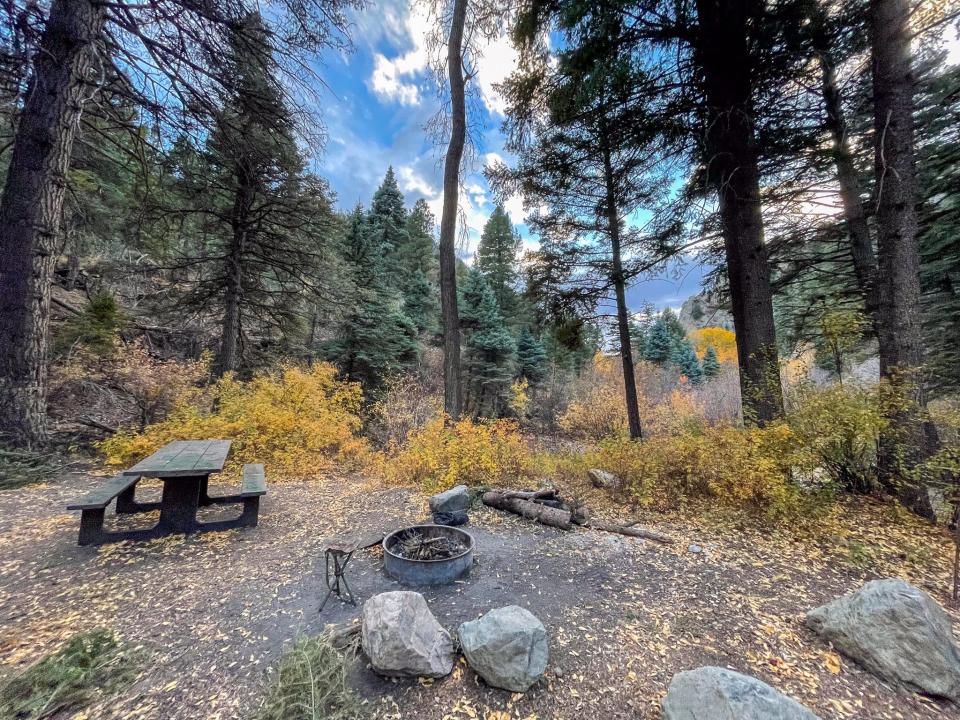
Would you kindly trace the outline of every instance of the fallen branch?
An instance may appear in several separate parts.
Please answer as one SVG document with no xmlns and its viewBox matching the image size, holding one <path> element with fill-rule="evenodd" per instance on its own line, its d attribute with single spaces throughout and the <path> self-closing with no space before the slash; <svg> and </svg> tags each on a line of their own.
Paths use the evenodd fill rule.
<svg viewBox="0 0 960 720">
<path fill-rule="evenodd" d="M 108 433 L 114 434 L 118 432 L 117 428 L 105 424 L 85 416 L 81 416 L 75 420 L 79 424 L 84 425 L 98 429 Z"/>
<path fill-rule="evenodd" d="M 507 497 L 505 493 L 490 491 L 481 496 L 484 504 L 500 510 L 511 512 L 542 524 L 566 530 L 570 530 L 572 526 L 571 521 L 571 511 L 551 507 L 528 500 L 512 497 Z"/>
<path fill-rule="evenodd" d="M 670 544 L 675 542 L 672 538 L 646 529 L 635 527 L 635 522 L 628 525 L 617 525 L 600 521 L 589 521 L 583 526 L 593 529 L 620 534 L 627 536 L 647 539 L 666 544 Z"/>
<path fill-rule="evenodd" d="M 504 499 L 520 499 L 533 501 L 536 500 L 555 500 L 557 497 L 557 491 L 553 488 L 543 488 L 536 491 L 506 491 L 500 492 Z"/>
</svg>

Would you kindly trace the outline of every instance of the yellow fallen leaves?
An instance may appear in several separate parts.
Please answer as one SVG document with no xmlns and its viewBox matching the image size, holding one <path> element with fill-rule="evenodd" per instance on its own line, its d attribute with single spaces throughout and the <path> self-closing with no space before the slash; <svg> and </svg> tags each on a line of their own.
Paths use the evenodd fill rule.
<svg viewBox="0 0 960 720">
<path fill-rule="evenodd" d="M 842 666 L 840 657 L 836 653 L 830 652 L 825 652 L 823 655 L 823 665 L 830 673 L 839 674 L 841 671 Z"/>
</svg>

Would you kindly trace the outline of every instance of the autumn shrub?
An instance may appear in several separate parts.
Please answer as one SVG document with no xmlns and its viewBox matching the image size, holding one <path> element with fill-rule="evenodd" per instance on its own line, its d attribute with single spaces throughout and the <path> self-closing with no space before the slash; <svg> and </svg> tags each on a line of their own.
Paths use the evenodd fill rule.
<svg viewBox="0 0 960 720">
<path fill-rule="evenodd" d="M 369 408 L 366 431 L 378 446 L 385 447 L 401 443 L 412 431 L 420 429 L 443 412 L 442 357 L 431 348 L 426 351 L 418 367 L 413 371 L 388 380 L 376 400 Z"/>
<path fill-rule="evenodd" d="M 420 429 L 411 432 L 404 444 L 396 448 L 386 459 L 384 473 L 390 480 L 399 484 L 417 484 L 427 492 L 441 491 L 458 484 L 516 487 L 533 476 L 531 455 L 515 421 L 502 419 L 494 421 L 475 421 L 467 419 L 452 423 L 439 416 Z"/>
<path fill-rule="evenodd" d="M 589 466 L 604 468 L 620 477 L 631 499 L 642 506 L 675 507 L 690 499 L 708 498 L 723 506 L 771 515 L 793 513 L 803 501 L 803 493 L 791 479 L 791 472 L 796 462 L 799 442 L 787 425 L 778 423 L 762 428 L 741 428 L 729 426 L 703 427 L 698 431 L 656 436 L 640 443 L 621 437 L 610 437 L 600 442 L 586 457 Z"/>
<path fill-rule="evenodd" d="M 572 398 L 563 414 L 559 417 L 558 424 L 561 430 L 572 437 L 594 441 L 613 435 L 621 435 L 626 433 L 627 421 L 622 388 L 622 374 L 612 358 L 597 352 L 590 367 L 584 369 L 579 378 L 573 383 Z"/>
<path fill-rule="evenodd" d="M 135 427 L 142 430 L 149 424 L 162 420 L 172 409 L 182 395 L 209 377 L 210 357 L 206 354 L 198 360 L 164 359 L 152 353 L 142 338 L 126 344 L 115 338 L 107 351 L 95 353 L 88 349 L 78 349 L 55 363 L 51 370 L 49 403 L 51 417 L 60 422 L 94 422 L 107 427 Z"/>
<path fill-rule="evenodd" d="M 805 452 L 811 455 L 809 463 L 826 471 L 839 488 L 848 491 L 865 493 L 874 490 L 877 484 L 876 471 L 877 448 L 880 435 L 887 425 L 881 386 L 875 385 L 870 387 L 842 386 L 817 387 L 809 383 L 796 385 L 789 395 L 787 422 Z"/>
<path fill-rule="evenodd" d="M 127 465 L 174 440 L 185 439 L 229 439 L 234 442 L 229 465 L 236 470 L 242 463 L 265 462 L 271 475 L 300 476 L 324 470 L 333 463 L 355 465 L 368 461 L 369 451 L 366 442 L 359 436 L 362 395 L 359 385 L 338 380 L 335 367 L 326 363 L 319 363 L 307 368 L 286 365 L 243 382 L 229 374 L 208 388 L 186 393 L 165 420 L 148 426 L 143 432 L 120 433 L 99 444 L 110 465 Z"/>
</svg>

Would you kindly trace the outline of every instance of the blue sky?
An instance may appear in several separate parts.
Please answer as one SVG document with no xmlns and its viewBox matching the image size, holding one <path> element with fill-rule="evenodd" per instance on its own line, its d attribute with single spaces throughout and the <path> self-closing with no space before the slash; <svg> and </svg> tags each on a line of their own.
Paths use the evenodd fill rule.
<svg viewBox="0 0 960 720">
<path fill-rule="evenodd" d="M 341 209 L 348 210 L 359 202 L 367 204 L 389 165 L 393 166 L 409 207 L 419 198 L 425 198 L 438 218 L 442 202 L 441 181 L 444 146 L 436 147 L 424 127 L 441 106 L 429 65 L 429 56 L 424 37 L 430 21 L 422 4 L 412 6 L 404 0 L 382 0 L 354 17 L 354 51 L 348 55 L 330 51 L 317 69 L 330 91 L 322 94 L 321 114 L 328 134 L 326 145 L 315 157 L 316 171 L 330 181 Z M 477 67 L 478 102 L 474 107 L 474 160 L 466 171 L 459 205 L 467 230 L 464 254 L 468 256 L 475 247 L 483 224 L 493 209 L 493 197 L 482 173 L 485 164 L 499 159 L 509 162 L 500 128 L 503 118 L 503 102 L 494 87 L 512 71 L 517 57 L 505 36 L 486 47 Z M 635 311 L 650 301 L 659 308 L 679 306 L 685 298 L 697 292 L 706 269 L 693 262 L 671 268 L 664 276 L 636 284 L 628 291 L 628 302 Z M 522 198 L 510 198 L 505 206 L 529 248 L 537 244 L 524 227 Z"/>
</svg>

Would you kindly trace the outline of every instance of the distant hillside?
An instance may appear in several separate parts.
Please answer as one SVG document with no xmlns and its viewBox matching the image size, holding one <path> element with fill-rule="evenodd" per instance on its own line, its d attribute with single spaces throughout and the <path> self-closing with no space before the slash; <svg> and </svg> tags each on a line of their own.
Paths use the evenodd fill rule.
<svg viewBox="0 0 960 720">
<path fill-rule="evenodd" d="M 679 319 L 684 328 L 688 332 L 706 327 L 721 327 L 730 331 L 734 330 L 733 319 L 726 305 L 717 301 L 710 292 L 703 292 L 688 298 L 683 304 L 679 314 Z"/>
</svg>

